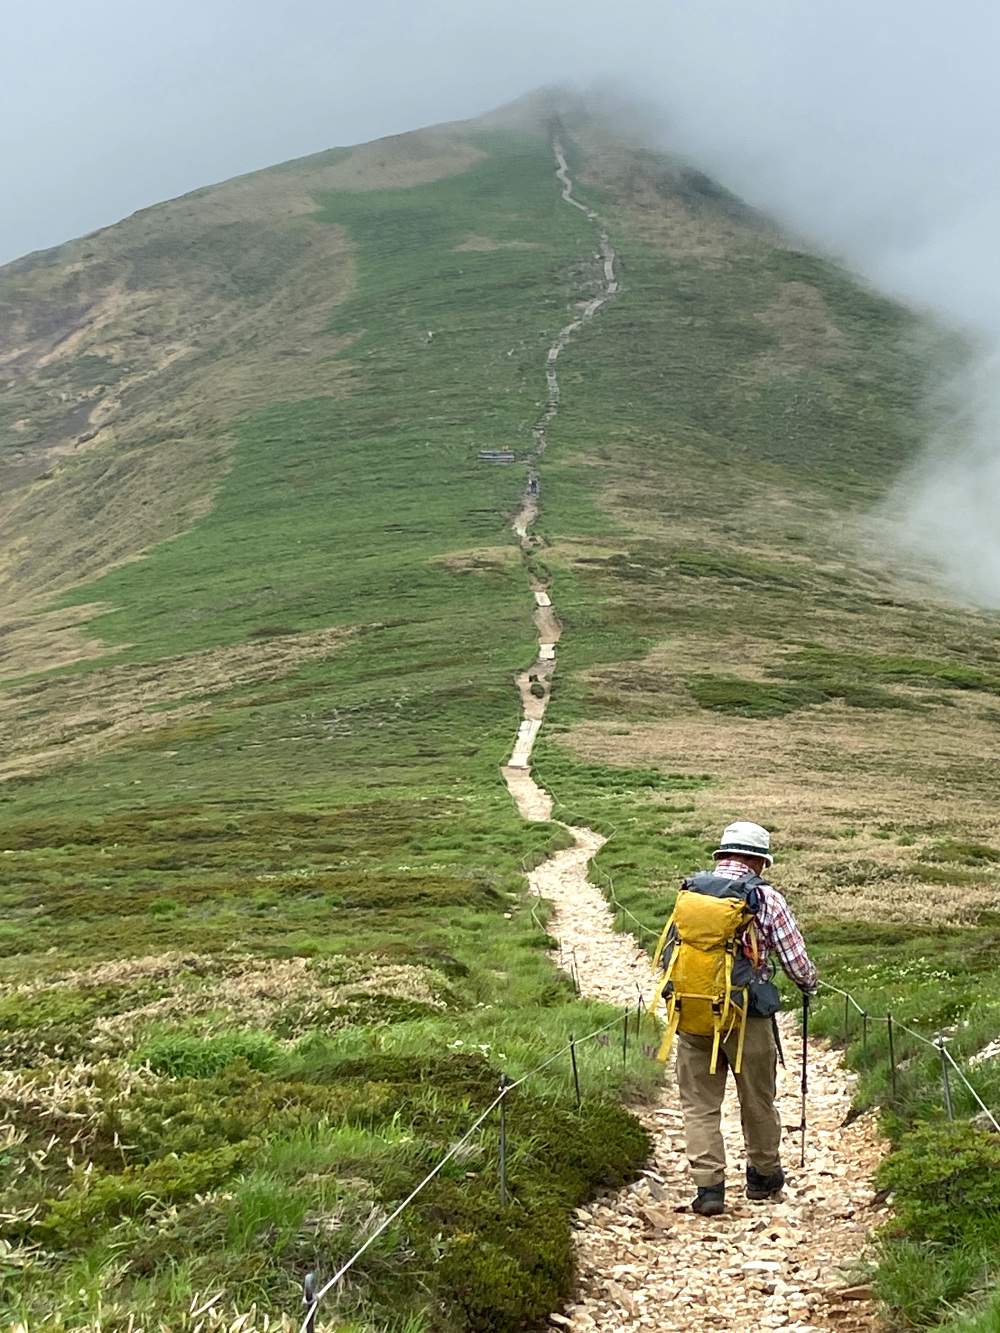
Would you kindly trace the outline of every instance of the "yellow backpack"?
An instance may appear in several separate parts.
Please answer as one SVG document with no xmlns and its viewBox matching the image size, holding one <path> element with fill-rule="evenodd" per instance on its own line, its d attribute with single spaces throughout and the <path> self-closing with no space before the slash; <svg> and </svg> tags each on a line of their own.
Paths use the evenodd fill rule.
<svg viewBox="0 0 1000 1333">
<path fill-rule="evenodd" d="M 716 1072 L 720 1043 L 738 1028 L 739 1036 L 734 1071 L 740 1073 L 749 1002 L 749 984 L 760 962 L 754 920 L 759 903 L 756 886 L 764 882 L 752 872 L 736 880 L 704 871 L 683 882 L 672 914 L 661 936 L 652 962 L 665 970 L 653 1002 L 653 1012 L 661 999 L 665 1000 L 666 1031 L 657 1058 L 666 1061 L 677 1032 L 713 1037 L 710 1072 Z M 753 956 L 748 958 L 743 948 L 749 942 Z"/>
</svg>

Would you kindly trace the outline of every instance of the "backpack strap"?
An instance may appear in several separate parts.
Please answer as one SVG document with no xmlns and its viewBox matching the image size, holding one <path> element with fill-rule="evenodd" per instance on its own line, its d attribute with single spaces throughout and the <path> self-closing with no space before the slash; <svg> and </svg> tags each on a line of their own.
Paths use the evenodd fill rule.
<svg viewBox="0 0 1000 1333">
<path fill-rule="evenodd" d="M 677 1032 L 680 1019 L 680 1009 L 674 1000 L 672 1010 L 657 1057 L 658 1062 L 665 1063 L 668 1058 Z"/>
</svg>

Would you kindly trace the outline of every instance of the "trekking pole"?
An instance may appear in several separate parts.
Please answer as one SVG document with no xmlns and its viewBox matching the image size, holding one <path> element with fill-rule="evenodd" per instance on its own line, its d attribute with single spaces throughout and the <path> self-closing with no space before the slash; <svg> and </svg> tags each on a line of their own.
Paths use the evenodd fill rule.
<svg viewBox="0 0 1000 1333">
<path fill-rule="evenodd" d="M 782 1042 L 776 1015 L 772 1014 L 771 1019 L 772 1029 L 778 1061 L 783 1070 L 786 1068 Z"/>
<path fill-rule="evenodd" d="M 805 1149 L 807 1122 L 807 1093 L 808 1085 L 807 1072 L 808 1038 L 809 996 L 807 992 L 803 991 L 803 1002 L 802 1025 L 803 1036 L 802 1055 L 801 1088 L 801 1136 L 800 1167 L 805 1167 Z"/>
</svg>

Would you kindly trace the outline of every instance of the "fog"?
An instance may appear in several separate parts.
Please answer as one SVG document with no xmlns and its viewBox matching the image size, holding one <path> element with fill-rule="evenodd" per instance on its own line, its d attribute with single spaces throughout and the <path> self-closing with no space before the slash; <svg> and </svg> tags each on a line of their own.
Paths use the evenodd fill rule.
<svg viewBox="0 0 1000 1333">
<path fill-rule="evenodd" d="M 110 223 L 135 209 L 219 179 L 321 149 L 480 113 L 542 85 L 607 86 L 655 107 L 661 142 L 696 159 L 741 195 L 781 218 L 808 242 L 843 258 L 873 282 L 970 332 L 984 349 L 977 369 L 955 391 L 948 428 L 907 488 L 906 512 L 917 549 L 942 560 L 955 589 L 1000 606 L 1000 434 L 1000 261 L 995 240 L 1000 224 L 1000 82 L 995 75 L 1000 9 L 981 0 L 620 0 L 612 6 L 593 0 L 480 0 L 373 0 L 361 7 L 339 0 L 152 0 L 140 6 L 129 0 L 41 0 L 36 6 L 7 7 L 0 56 L 0 262 Z"/>
<path fill-rule="evenodd" d="M 778 216 L 813 244 L 824 246 L 879 286 L 963 333 L 973 353 L 971 366 L 926 405 L 933 432 L 926 455 L 900 482 L 874 520 L 888 544 L 906 559 L 931 563 L 948 591 L 986 606 L 1000 607 L 1000 193 L 1000 81 L 995 76 L 1000 10 L 978 0 L 953 3 L 784 3 L 684 5 L 676 11 L 679 40 L 667 55 L 663 101 L 669 108 L 664 141 L 688 153 L 744 197 Z"/>
</svg>

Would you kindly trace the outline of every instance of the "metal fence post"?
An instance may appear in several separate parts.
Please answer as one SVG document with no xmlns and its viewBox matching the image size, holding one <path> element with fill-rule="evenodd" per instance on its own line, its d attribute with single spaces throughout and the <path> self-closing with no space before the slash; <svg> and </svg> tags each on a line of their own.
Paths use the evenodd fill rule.
<svg viewBox="0 0 1000 1333">
<path fill-rule="evenodd" d="M 582 1104 L 577 1061 L 575 1040 L 573 1034 L 569 1034 L 569 1041 L 572 1070 L 577 1104 L 578 1110 Z"/>
<path fill-rule="evenodd" d="M 867 1055 L 868 1043 L 868 1015 L 867 1010 L 862 1010 L 862 1028 L 863 1050 L 864 1054 Z"/>
<path fill-rule="evenodd" d="M 889 1053 L 890 1075 L 891 1092 L 893 1103 L 897 1098 L 897 1079 L 893 1032 L 893 1024 L 891 1012 L 887 1012 L 886 1018 Z"/>
<path fill-rule="evenodd" d="M 954 1119 L 948 1065 L 945 1052 L 945 1043 L 942 1033 L 937 1033 L 935 1041 L 935 1045 L 937 1046 L 941 1064 L 943 1086 L 947 1116 L 950 1122 Z"/>
<path fill-rule="evenodd" d="M 501 1099 L 499 1104 L 500 1120 L 499 1165 L 499 1191 L 501 1208 L 506 1207 L 508 1201 L 507 1188 L 506 1155 L 506 1093 L 508 1082 L 506 1074 L 500 1074 L 500 1086 Z"/>
<path fill-rule="evenodd" d="M 628 1026 L 629 1024 L 629 1010 L 627 1006 L 624 1011 L 623 1022 L 622 1051 L 622 1061 L 624 1067 L 627 1063 Z"/>
<path fill-rule="evenodd" d="M 304 1326 L 307 1333 L 314 1333 L 316 1314 L 315 1302 L 316 1278 L 312 1271 L 304 1275 L 303 1304 L 308 1310 Z"/>
<path fill-rule="evenodd" d="M 850 1037 L 849 1028 L 849 1012 L 850 997 L 846 992 L 844 998 L 844 1039 L 845 1051 L 848 1046 Z"/>
</svg>

